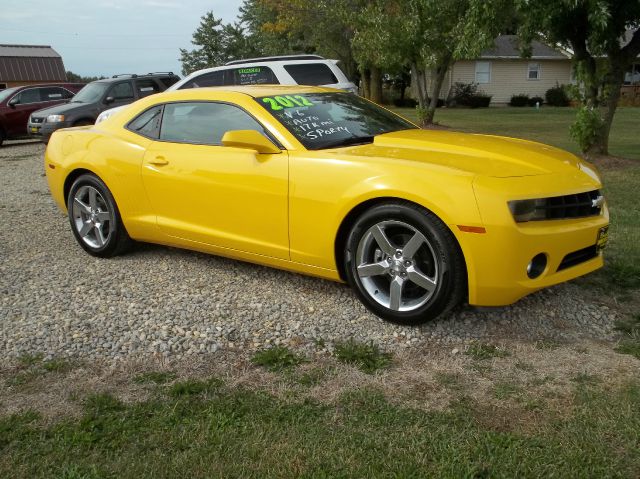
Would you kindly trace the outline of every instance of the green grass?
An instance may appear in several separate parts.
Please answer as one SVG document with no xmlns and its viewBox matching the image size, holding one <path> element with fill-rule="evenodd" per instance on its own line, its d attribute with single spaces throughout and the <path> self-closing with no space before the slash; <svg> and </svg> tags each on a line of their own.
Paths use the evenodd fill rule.
<svg viewBox="0 0 640 479">
<path fill-rule="evenodd" d="M 640 314 L 636 314 L 634 317 L 618 321 L 615 326 L 616 330 L 622 333 L 623 338 L 615 349 L 618 353 L 631 355 L 640 360 Z"/>
<path fill-rule="evenodd" d="M 252 359 L 252 362 L 257 365 L 262 366 L 272 371 L 280 371 L 291 368 L 305 361 L 305 358 L 293 352 L 288 348 L 284 346 L 276 346 L 257 352 Z"/>
<path fill-rule="evenodd" d="M 268 478 L 287 477 L 408 477 L 469 478 L 480 477 L 636 477 L 640 466 L 640 384 L 632 383 L 620 388 L 590 387 L 575 384 L 574 406 L 566 416 L 552 414 L 546 417 L 539 401 L 518 407 L 539 411 L 535 417 L 519 418 L 516 409 L 506 412 L 515 424 L 526 422 L 524 427 L 505 427 L 505 421 L 493 422 L 493 410 L 468 398 L 454 402 L 449 410 L 426 412 L 392 404 L 374 390 L 352 390 L 335 404 L 327 405 L 307 400 L 283 401 L 264 393 L 239 389 L 219 389 L 215 395 L 159 396 L 145 402 L 126 404 L 107 394 L 93 395 L 83 402 L 84 412 L 80 418 L 66 418 L 53 425 L 44 426 L 38 414 L 31 412 L 0 418 L 0 477 L 22 478 L 59 477 L 117 477 L 121 478 L 218 477 Z M 509 397 L 518 392 L 507 386 L 499 394 Z"/>
<path fill-rule="evenodd" d="M 151 372 L 146 372 L 139 375 L 134 378 L 134 382 L 141 384 L 146 384 L 150 383 L 155 384 L 163 384 L 171 381 L 176 378 L 176 374 L 172 372 L 149 371 Z"/>
<path fill-rule="evenodd" d="M 530 139 L 562 148 L 578 154 L 578 146 L 569 136 L 569 128 L 574 120 L 576 112 L 575 108 L 543 107 L 539 110 L 532 108 L 505 108 L 463 109 L 437 109 L 435 122 L 462 131 L 501 135 Z M 610 138 L 610 153 L 615 156 L 640 160 L 640 140 L 638 136 L 638 125 L 640 125 L 640 108 L 620 107 L 616 112 Z M 413 121 L 417 120 L 415 109 L 405 108 L 391 108 L 395 111 Z"/>
<path fill-rule="evenodd" d="M 390 353 L 386 353 L 381 351 L 378 346 L 372 343 L 360 343 L 351 339 L 345 342 L 340 342 L 335 345 L 334 356 L 341 362 L 355 366 L 364 372 L 372 374 L 378 370 L 388 367 L 391 363 L 392 357 Z"/>
</svg>

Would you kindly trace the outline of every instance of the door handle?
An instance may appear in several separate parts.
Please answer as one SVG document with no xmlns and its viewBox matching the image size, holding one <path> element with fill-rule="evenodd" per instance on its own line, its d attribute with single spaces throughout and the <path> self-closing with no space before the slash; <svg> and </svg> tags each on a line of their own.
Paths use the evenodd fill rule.
<svg viewBox="0 0 640 479">
<path fill-rule="evenodd" d="M 149 161 L 149 164 L 157 166 L 163 166 L 168 164 L 169 162 L 162 156 L 158 156 L 153 159 Z"/>
</svg>

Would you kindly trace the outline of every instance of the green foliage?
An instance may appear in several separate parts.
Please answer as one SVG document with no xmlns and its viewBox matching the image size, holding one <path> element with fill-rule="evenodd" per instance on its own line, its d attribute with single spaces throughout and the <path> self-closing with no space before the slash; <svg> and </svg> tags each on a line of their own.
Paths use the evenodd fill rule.
<svg viewBox="0 0 640 479">
<path fill-rule="evenodd" d="M 527 94 L 516 94 L 518 95 L 513 95 L 510 100 L 509 105 L 515 107 L 521 107 L 528 106 L 530 101 L 529 95 Z"/>
<path fill-rule="evenodd" d="M 566 87 L 562 85 L 557 85 L 551 88 L 546 91 L 545 95 L 546 103 L 550 106 L 566 107 L 569 106 L 570 102 Z"/>
<path fill-rule="evenodd" d="M 302 356 L 298 355 L 285 346 L 275 346 L 258 352 L 253 356 L 252 361 L 255 364 L 266 368 L 271 371 L 281 371 L 295 366 L 301 363 L 305 360 Z"/>
<path fill-rule="evenodd" d="M 454 84 L 449 100 L 449 106 L 455 107 L 456 106 L 460 106 L 472 108 L 487 107 L 489 106 L 492 96 L 486 94 L 479 89 L 477 83 L 457 83 Z"/>
<path fill-rule="evenodd" d="M 66 77 L 68 82 L 77 83 L 87 83 L 106 78 L 105 76 L 83 76 L 75 73 L 71 71 L 66 71 Z"/>
<path fill-rule="evenodd" d="M 538 106 L 542 106 L 544 102 L 544 98 L 543 98 L 539 96 L 534 96 L 529 99 L 529 106 L 534 107 L 535 107 L 537 103 Z"/>
<path fill-rule="evenodd" d="M 259 51 L 246 35 L 244 27 L 240 23 L 228 24 L 223 24 L 221 19 L 216 18 L 212 12 L 207 12 L 201 19 L 200 25 L 193 34 L 192 42 L 197 48 L 193 50 L 180 49 L 180 60 L 182 64 L 182 70 L 185 75 L 197 70 L 209 67 L 220 66 L 231 60 L 249 57 L 259 56 Z"/>
<path fill-rule="evenodd" d="M 485 360 L 495 358 L 502 358 L 506 357 L 510 355 L 508 351 L 501 347 L 495 345 L 475 342 L 470 345 L 465 354 L 477 360 Z"/>
<path fill-rule="evenodd" d="M 570 127 L 570 135 L 578 144 L 581 151 L 586 152 L 590 150 L 599 141 L 604 122 L 597 108 L 583 106 L 578 110 L 574 124 Z"/>
<path fill-rule="evenodd" d="M 381 351 L 378 346 L 372 343 L 360 343 L 352 339 L 345 342 L 335 344 L 334 354 L 338 361 L 348 364 L 354 365 L 365 373 L 372 374 L 376 371 L 388 367 L 391 363 L 392 355 Z"/>
</svg>

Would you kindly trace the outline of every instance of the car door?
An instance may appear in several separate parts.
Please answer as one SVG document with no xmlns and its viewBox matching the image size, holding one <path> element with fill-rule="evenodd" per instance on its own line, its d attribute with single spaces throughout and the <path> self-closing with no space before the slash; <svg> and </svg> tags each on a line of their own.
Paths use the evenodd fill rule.
<svg viewBox="0 0 640 479">
<path fill-rule="evenodd" d="M 134 101 L 134 92 L 131 80 L 116 83 L 109 88 L 104 98 L 104 102 L 100 106 L 100 112 L 108 109 L 113 108 L 131 103 Z"/>
<path fill-rule="evenodd" d="M 221 139 L 225 132 L 233 130 L 256 130 L 266 135 L 261 125 L 243 109 L 227 103 L 196 101 L 165 104 L 158 139 L 149 146 L 145 154 L 142 171 L 144 185 L 157 218 L 158 227 L 169 236 L 193 242 L 289 260 L 288 221 L 288 156 L 286 150 L 278 154 L 258 154 L 252 150 L 222 146 Z"/>
<path fill-rule="evenodd" d="M 7 122 L 6 123 L 9 136 L 16 136 L 25 135 L 29 116 L 34 111 L 40 108 L 41 102 L 41 93 L 39 88 L 27 88 L 18 93 L 9 101 L 12 105 L 6 113 Z"/>
</svg>

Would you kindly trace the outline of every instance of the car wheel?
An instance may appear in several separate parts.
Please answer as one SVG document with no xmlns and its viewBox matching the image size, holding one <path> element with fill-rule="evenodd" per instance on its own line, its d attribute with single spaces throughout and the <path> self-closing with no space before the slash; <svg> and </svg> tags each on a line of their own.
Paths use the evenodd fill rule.
<svg viewBox="0 0 640 479">
<path fill-rule="evenodd" d="M 102 257 L 114 257 L 129 248 L 132 242 L 123 224 L 115 201 L 111 193 L 102 180 L 92 174 L 86 174 L 77 178 L 70 189 L 68 197 L 68 215 L 73 233 L 80 246 L 91 255 Z"/>
<path fill-rule="evenodd" d="M 1 147 L 5 139 L 5 135 L 3 130 L 1 128 L 0 131 L 0 147 Z"/>
<path fill-rule="evenodd" d="M 455 238 L 445 224 L 432 213 L 413 204 L 404 202 L 376 206 L 368 210 L 357 219 L 348 236 L 344 257 L 347 280 L 366 307 L 381 318 L 404 325 L 415 325 L 423 323 L 449 311 L 462 301 L 467 287 L 466 270 L 463 257 Z"/>
</svg>

